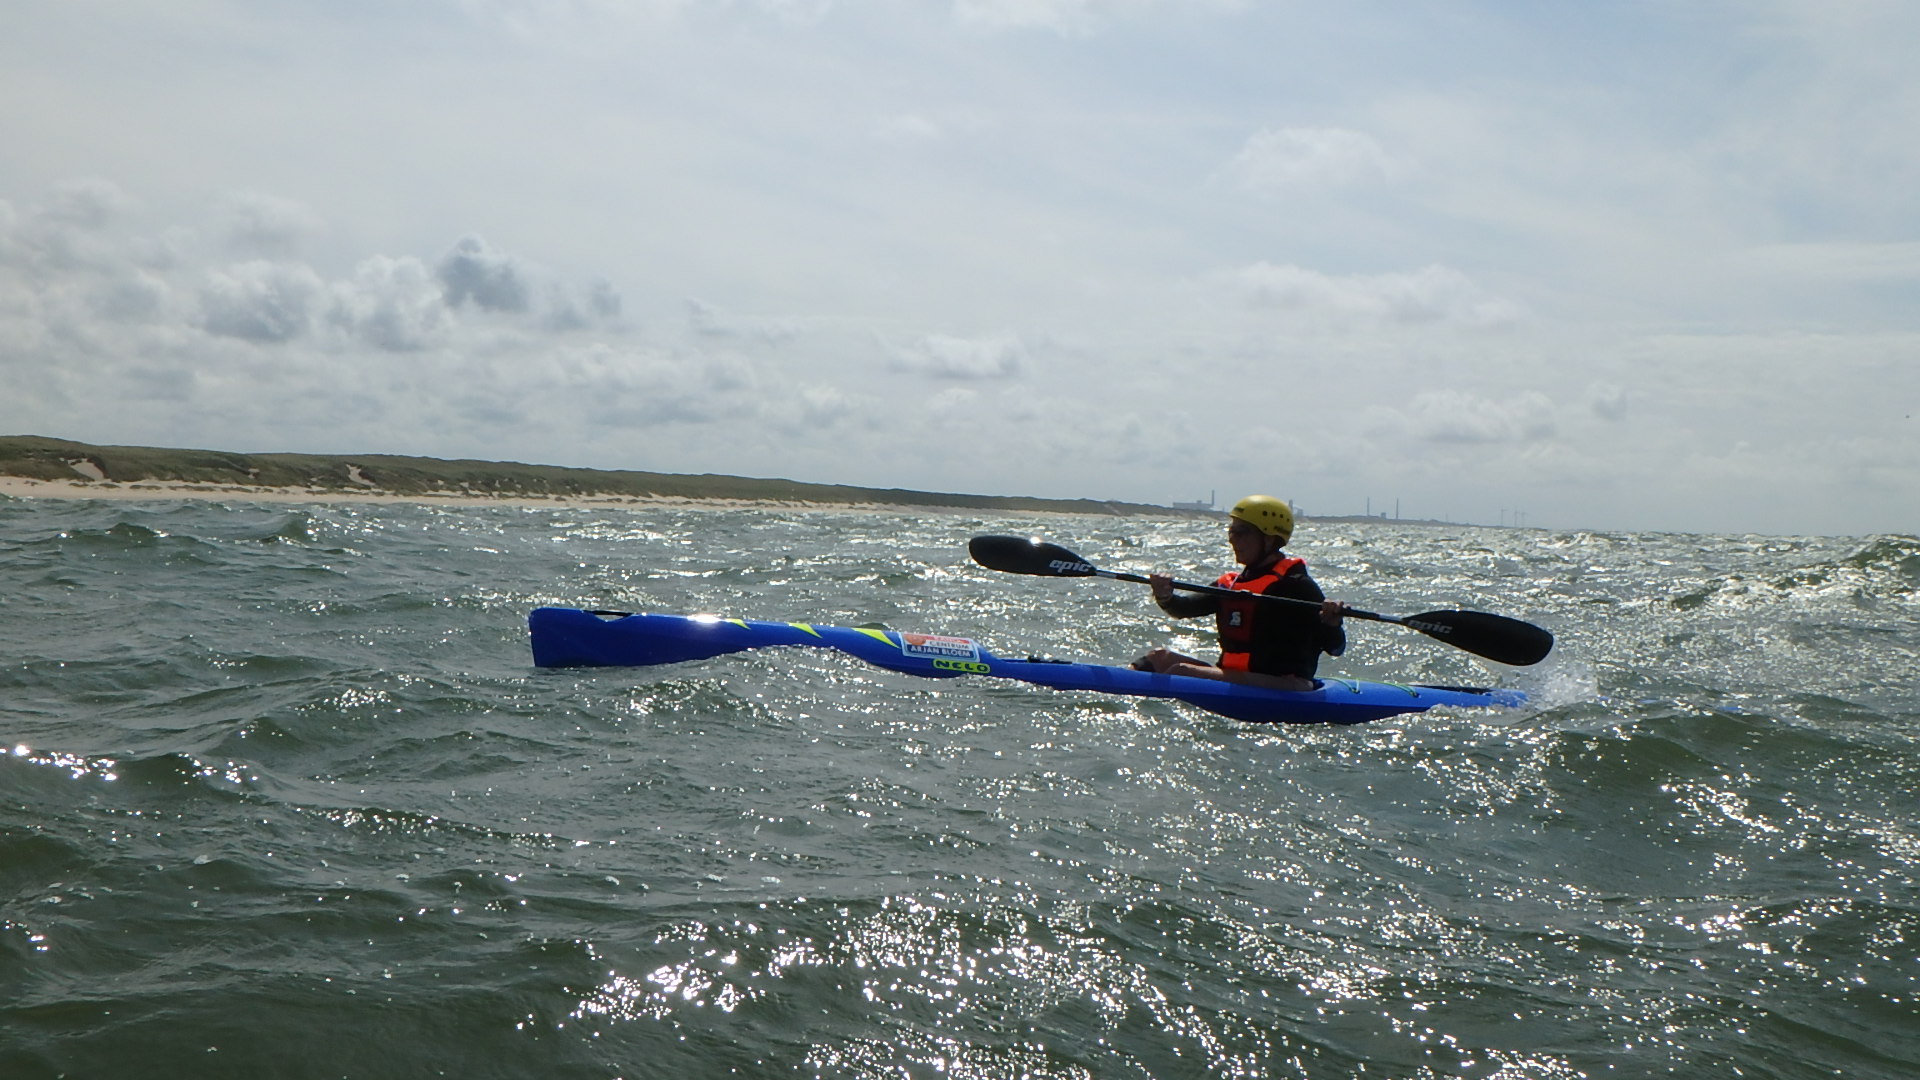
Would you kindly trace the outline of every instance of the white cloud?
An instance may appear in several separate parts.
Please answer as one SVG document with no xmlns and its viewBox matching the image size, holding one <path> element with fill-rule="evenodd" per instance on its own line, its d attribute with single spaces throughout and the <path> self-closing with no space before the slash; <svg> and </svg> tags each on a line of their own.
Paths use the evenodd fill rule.
<svg viewBox="0 0 1920 1080">
<path fill-rule="evenodd" d="M 1436 442 L 1465 443 L 1526 443 L 1546 440 L 1556 433 L 1555 407 L 1545 395 L 1529 390 L 1498 401 L 1454 390 L 1420 392 L 1405 409 L 1410 434 L 1418 438 Z"/>
<path fill-rule="evenodd" d="M 494 247 L 480 235 L 468 234 L 460 237 L 435 265 L 433 273 L 447 306 L 479 315 L 525 320 L 525 324 L 549 333 L 561 334 L 592 329 L 617 322 L 624 313 L 625 301 L 611 281 L 603 277 L 593 278 L 584 289 L 570 285 L 542 267 L 530 264 Z"/>
<path fill-rule="evenodd" d="M 113 322 L 143 322 L 156 320 L 170 307 L 174 290 L 163 277 L 148 271 L 130 267 L 104 277 L 91 287 L 88 294 L 89 308 L 99 318 Z"/>
<path fill-rule="evenodd" d="M 817 436 L 848 422 L 856 421 L 878 404 L 865 396 L 850 393 L 837 386 L 817 384 L 806 384 L 793 389 L 789 394 L 768 401 L 765 413 L 767 422 L 796 437 Z"/>
<path fill-rule="evenodd" d="M 1597 382 L 1589 385 L 1586 396 L 1588 409 L 1596 416 L 1606 421 L 1617 423 L 1627 419 L 1630 398 L 1625 388 L 1613 383 Z"/>
<path fill-rule="evenodd" d="M 966 415 L 979 401 L 981 396 L 978 390 L 963 386 L 948 386 L 931 395 L 927 400 L 927 406 L 930 412 L 941 415 Z"/>
<path fill-rule="evenodd" d="M 1247 191 L 1264 194 L 1280 194 L 1297 188 L 1332 186 L 1392 180 L 1406 168 L 1391 158 L 1375 139 L 1365 133 L 1336 128 L 1307 127 L 1263 130 L 1250 137 L 1224 171 L 1230 182 Z"/>
<path fill-rule="evenodd" d="M 1029 361 L 1027 350 L 1016 334 L 1002 334 L 979 338 L 963 338 L 941 334 L 927 334 L 911 344 L 893 350 L 893 362 L 897 369 L 941 378 L 969 380 L 1006 379 L 1018 376 Z"/>
<path fill-rule="evenodd" d="M 687 302 L 687 318 L 689 324 L 698 335 L 718 338 L 758 340 L 769 343 L 776 343 L 792 339 L 800 333 L 801 327 L 797 320 L 740 315 L 691 297 Z"/>
<path fill-rule="evenodd" d="M 10 361 L 55 360 L 48 343 L 79 349 L 72 369 L 137 365 L 139 378 L 177 397 L 196 382 L 162 374 L 165 365 L 180 362 L 217 366 L 221 341 L 277 351 L 283 369 L 299 368 L 317 356 L 414 352 L 453 344 L 489 353 L 548 335 L 617 326 L 623 305 L 618 291 L 602 277 L 577 290 L 498 251 L 476 236 L 463 237 L 435 270 L 416 256 L 369 256 L 342 279 L 329 282 L 311 265 L 288 257 L 206 265 L 193 228 L 168 225 L 153 233 L 129 232 L 121 220 L 135 202 L 113 185 L 91 181 L 60 186 L 22 220 L 9 200 L 0 205 L 0 320 L 10 321 Z M 324 228 L 321 218 L 296 202 L 272 196 L 226 194 L 209 201 L 210 232 L 258 249 L 286 248 L 294 238 Z M 459 307 L 450 302 L 448 281 L 470 315 L 464 326 Z"/>
<path fill-rule="evenodd" d="M 954 0 L 953 11 L 956 21 L 962 24 L 992 30 L 1019 28 L 1039 28 L 1067 34 L 1085 34 L 1097 26 L 1097 5 L 1091 0 Z"/>
<path fill-rule="evenodd" d="M 116 184 L 103 179 L 90 178 L 65 182 L 52 189 L 45 200 L 37 209 L 37 216 L 48 223 L 87 231 L 100 230 L 131 205 L 131 201 Z"/>
<path fill-rule="evenodd" d="M 953 0 L 953 17 L 961 25 L 990 30 L 1038 29 L 1071 37 L 1087 35 L 1118 22 L 1143 19 L 1155 13 L 1177 18 L 1207 11 L 1231 10 L 1244 6 L 1249 0 Z"/>
<path fill-rule="evenodd" d="M 116 185 L 100 179 L 85 179 L 58 183 L 22 217 L 9 204 L 0 221 L 0 257 L 19 265 L 33 266 L 39 274 L 103 268 L 115 264 L 120 257 L 119 245 L 110 228 L 133 206 L 133 201 Z"/>
<path fill-rule="evenodd" d="M 230 192 L 225 197 L 228 219 L 226 230 L 229 241 L 243 250 L 262 255 L 284 257 L 294 254 L 303 240 L 319 234 L 325 225 L 313 209 L 300 201 L 257 192 Z"/>
<path fill-rule="evenodd" d="M 904 144 L 930 142 L 943 138 L 945 131 L 942 126 L 925 116 L 918 114 L 896 114 L 883 117 L 875 122 L 872 130 L 875 138 L 885 142 Z"/>
<path fill-rule="evenodd" d="M 460 238 L 436 265 L 436 275 L 444 289 L 447 302 L 455 308 L 470 302 L 482 310 L 516 313 L 526 311 L 531 305 L 533 289 L 526 275 L 513 258 L 495 249 L 479 236 L 470 234 Z"/>
<path fill-rule="evenodd" d="M 546 288 L 546 311 L 541 324 L 551 332 L 560 333 L 592 329 L 595 325 L 618 320 L 624 309 L 624 301 L 611 282 L 604 278 L 596 278 L 581 292 L 557 282 L 550 282 Z"/>
<path fill-rule="evenodd" d="M 1829 241 L 1763 245 L 1739 254 L 1730 270 L 1748 275 L 1760 273 L 1805 280 L 1892 284 L 1911 283 L 1920 277 L 1920 241 L 1854 242 Z"/>
<path fill-rule="evenodd" d="M 306 334 L 310 330 L 314 305 L 325 289 L 322 281 L 311 269 L 301 265 L 253 260 L 208 273 L 200 292 L 203 325 L 210 334 L 262 343 L 283 343 Z"/>
<path fill-rule="evenodd" d="M 422 261 L 415 257 L 393 258 L 375 255 L 359 264 L 350 279 L 332 285 L 333 306 L 328 319 L 358 342 L 384 351 L 417 351 L 443 342 L 449 334 L 454 323 L 439 284 Z"/>
<path fill-rule="evenodd" d="M 1501 327 L 1520 321 L 1525 314 L 1518 304 L 1489 292 L 1455 269 L 1434 264 L 1409 273 L 1334 275 L 1297 266 L 1259 262 L 1232 273 L 1230 287 L 1248 306 L 1392 323 L 1446 322 L 1471 327 Z"/>
<path fill-rule="evenodd" d="M 493 423 L 544 427 L 572 425 L 578 431 L 601 436 L 656 430 L 668 426 L 738 424 L 748 428 L 767 397 L 760 376 L 747 361 L 728 355 L 686 354 L 632 343 L 551 344 L 532 351 L 516 349 L 509 364 L 444 354 L 425 361 L 434 378 L 424 393 L 458 395 L 457 405 L 466 415 Z"/>
</svg>

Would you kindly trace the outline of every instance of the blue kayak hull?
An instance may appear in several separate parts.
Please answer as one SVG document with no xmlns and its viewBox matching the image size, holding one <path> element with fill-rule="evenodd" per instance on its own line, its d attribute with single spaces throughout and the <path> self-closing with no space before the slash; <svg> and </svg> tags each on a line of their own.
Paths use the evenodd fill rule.
<svg viewBox="0 0 1920 1080">
<path fill-rule="evenodd" d="M 836 649 L 879 667 L 920 677 L 947 678 L 969 675 L 1011 679 L 1056 689 L 1179 700 L 1210 712 L 1242 721 L 1351 724 L 1438 707 L 1476 708 L 1521 706 L 1526 696 L 1517 691 L 1403 685 L 1323 678 L 1318 689 L 1301 692 L 1278 691 L 1204 679 L 1136 671 L 1130 668 L 1035 659 L 1015 660 L 996 656 L 970 639 L 887 630 L 679 615 L 608 613 L 550 607 L 533 610 L 528 620 L 534 661 L 540 667 L 648 666 L 686 662 L 762 647 L 805 646 Z"/>
</svg>

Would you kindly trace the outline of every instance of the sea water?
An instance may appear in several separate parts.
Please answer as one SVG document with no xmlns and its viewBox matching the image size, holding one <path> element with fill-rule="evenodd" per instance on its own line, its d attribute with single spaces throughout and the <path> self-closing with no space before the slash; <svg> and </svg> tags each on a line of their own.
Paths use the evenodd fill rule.
<svg viewBox="0 0 1920 1080">
<path fill-rule="evenodd" d="M 1499 668 L 1398 626 L 1351 622 L 1351 651 L 1322 670 L 1375 680 L 1512 685 L 1533 695 L 1526 711 L 1435 712 L 1351 727 L 1243 725 L 1179 705 L 970 679 L 914 680 L 824 649 L 765 650 L 657 669 L 535 670 L 524 619 L 539 604 L 859 624 L 973 637 L 998 654 L 1120 662 L 1156 644 L 1206 651 L 1207 626 L 1168 621 L 1134 584 L 997 575 L 967 561 L 966 539 L 981 532 L 1045 536 L 1105 567 L 1205 579 L 1225 568 L 1224 528 L 1212 521 L 760 509 L 622 509 L 0 500 L 0 1077 L 508 1078 L 1847 1077 L 1920 1076 L 1920 539 L 1657 535 L 1398 525 L 1310 523 L 1294 544 L 1331 595 L 1386 614 L 1468 607 L 1547 625 L 1560 644 L 1538 668 Z"/>
</svg>

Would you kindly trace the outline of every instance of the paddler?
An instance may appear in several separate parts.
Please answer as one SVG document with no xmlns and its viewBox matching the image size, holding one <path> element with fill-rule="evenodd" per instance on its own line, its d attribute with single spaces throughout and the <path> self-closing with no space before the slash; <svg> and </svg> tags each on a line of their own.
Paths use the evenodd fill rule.
<svg viewBox="0 0 1920 1080">
<path fill-rule="evenodd" d="M 1237 502 L 1230 512 L 1228 538 L 1234 557 L 1244 569 L 1222 575 L 1216 585 L 1240 592 L 1280 596 L 1319 603 L 1319 609 L 1206 593 L 1175 594 L 1170 575 L 1149 574 L 1153 597 L 1162 611 L 1176 619 L 1215 615 L 1222 653 L 1214 665 L 1161 647 L 1133 662 L 1136 669 L 1214 679 L 1284 690 L 1311 690 L 1320 654 L 1339 656 L 1345 651 L 1344 604 L 1329 600 L 1308 574 L 1304 560 L 1284 553 L 1295 523 L 1291 509 L 1285 501 L 1266 495 L 1250 495 Z"/>
</svg>

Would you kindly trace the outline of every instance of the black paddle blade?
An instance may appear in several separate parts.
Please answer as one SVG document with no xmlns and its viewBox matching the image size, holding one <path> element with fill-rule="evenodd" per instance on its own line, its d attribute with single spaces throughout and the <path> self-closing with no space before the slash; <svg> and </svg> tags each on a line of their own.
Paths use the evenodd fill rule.
<svg viewBox="0 0 1920 1080">
<path fill-rule="evenodd" d="M 1041 576 L 1068 577 L 1096 576 L 1096 568 L 1071 551 L 1058 545 L 1028 538 L 1007 536 L 978 536 L 969 541 L 970 556 L 980 564 L 995 571 Z"/>
<path fill-rule="evenodd" d="M 1500 663 L 1518 666 L 1528 666 L 1539 662 L 1547 656 L 1554 644 L 1553 634 L 1541 627 L 1512 618 L 1483 612 L 1454 610 L 1430 612 L 1403 618 L 1395 621 L 1450 645 Z"/>
</svg>

